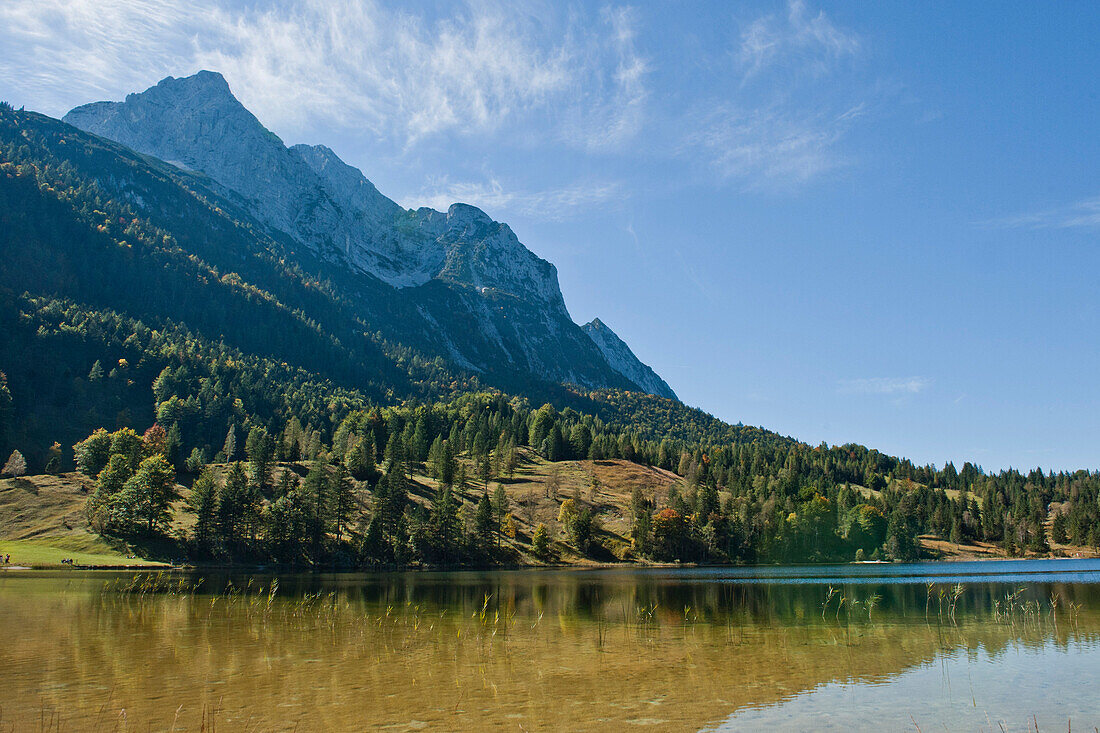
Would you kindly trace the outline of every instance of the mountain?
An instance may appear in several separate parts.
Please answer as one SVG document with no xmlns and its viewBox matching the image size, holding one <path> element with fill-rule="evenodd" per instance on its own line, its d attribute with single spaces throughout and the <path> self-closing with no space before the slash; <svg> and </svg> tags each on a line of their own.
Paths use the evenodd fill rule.
<svg viewBox="0 0 1100 733">
<path fill-rule="evenodd" d="M 494 221 L 478 208 L 456 202 L 445 213 L 426 208 L 406 210 L 379 192 L 370 181 L 325 146 L 285 145 L 238 102 L 221 74 L 205 71 L 183 79 L 169 77 L 144 92 L 128 95 L 124 102 L 98 102 L 77 107 L 64 116 L 64 122 L 195 174 L 215 193 L 234 203 L 260 224 L 272 238 L 288 241 L 296 256 L 308 255 L 326 264 L 325 275 L 345 281 L 349 299 L 359 301 L 362 315 L 392 339 L 441 355 L 456 366 L 498 378 L 506 387 L 528 378 L 590 387 L 651 390 L 631 377 L 649 368 L 625 370 L 609 362 L 604 349 L 572 321 L 561 294 L 555 267 L 528 250 L 506 224 Z M 646 384 L 664 385 L 658 377 Z M 139 209 L 143 202 L 129 197 Z"/>
<path fill-rule="evenodd" d="M 597 318 L 581 327 L 585 333 L 592 339 L 613 369 L 641 387 L 645 392 L 677 400 L 676 395 L 666 382 L 657 375 L 651 368 L 640 361 L 625 342 L 598 318 Z"/>
<path fill-rule="evenodd" d="M 99 474 L 104 445 L 133 446 L 135 427 L 181 472 L 242 457 L 242 446 L 272 445 L 283 459 L 343 465 L 374 492 L 396 485 L 399 503 L 374 515 L 384 524 L 381 544 L 363 542 L 363 563 L 392 562 L 412 547 L 428 562 L 436 557 L 423 490 L 404 492 L 402 462 L 389 460 L 380 479 L 376 458 L 403 455 L 420 467 L 452 440 L 465 465 L 507 476 L 512 449 L 548 460 L 626 461 L 673 470 L 696 490 L 649 495 L 654 518 L 680 519 L 676 546 L 636 524 L 642 554 L 661 560 L 821 561 L 863 556 L 914 559 L 921 533 L 1000 544 L 1008 552 L 1046 552 L 1052 543 L 1096 546 L 1100 535 L 1100 473 L 985 472 L 973 465 L 920 466 L 856 444 L 811 446 L 760 428 L 728 424 L 669 397 L 645 393 L 633 379 L 657 391 L 662 386 L 603 323 L 564 324 L 544 300 L 473 284 L 495 260 L 490 246 L 510 246 L 510 231 L 471 207 L 453 206 L 447 214 L 404 212 L 449 250 L 438 272 L 422 285 L 399 288 L 347 262 L 341 250 L 311 244 L 262 220 L 259 204 L 200 171 L 179 167 L 51 118 L 0 103 L 0 376 L 0 456 L 18 450 L 32 471 L 64 469 L 75 461 L 88 476 Z M 381 195 L 324 149 L 288 151 L 295 175 L 311 176 L 319 204 L 375 210 Z M 541 379 L 515 362 L 493 369 L 491 348 L 557 368 L 585 370 L 621 387 L 590 389 Z M 284 558 L 317 544 L 299 536 L 293 546 L 278 545 L 282 525 L 268 524 L 256 557 Z M 140 517 L 127 491 L 111 493 L 109 518 Z M 610 524 L 619 510 L 593 499 L 600 483 L 591 481 L 592 492 L 576 501 Z M 463 353 L 488 365 L 481 371 L 460 364 Z M 605 560 L 628 548 L 619 543 L 599 551 Z M 494 328 L 504 344 L 478 336 Z M 476 490 L 461 499 L 473 512 Z M 266 523 L 283 516 L 265 510 Z"/>
</svg>

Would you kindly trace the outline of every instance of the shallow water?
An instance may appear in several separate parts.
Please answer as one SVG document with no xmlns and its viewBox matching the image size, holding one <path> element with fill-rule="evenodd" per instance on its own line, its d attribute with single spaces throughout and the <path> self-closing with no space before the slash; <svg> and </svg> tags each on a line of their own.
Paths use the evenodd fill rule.
<svg viewBox="0 0 1100 733">
<path fill-rule="evenodd" d="M 0 701 L 0 730 L 193 730 L 213 720 L 217 730 L 627 730 L 997 730 L 1068 730 L 1091 730 L 1100 723 L 1100 561 L 1043 561 L 736 569 L 627 569 L 283 576 L 274 594 L 267 576 L 168 575 L 172 582 L 199 585 L 141 590 L 130 573 L 0 573 Z"/>
</svg>

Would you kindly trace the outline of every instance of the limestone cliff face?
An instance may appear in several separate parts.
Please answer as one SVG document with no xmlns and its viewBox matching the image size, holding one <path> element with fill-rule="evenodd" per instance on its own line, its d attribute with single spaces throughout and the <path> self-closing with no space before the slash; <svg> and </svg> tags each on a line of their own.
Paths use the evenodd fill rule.
<svg viewBox="0 0 1100 733">
<path fill-rule="evenodd" d="M 592 339 L 613 369 L 649 393 L 677 400 L 676 395 L 666 382 L 657 375 L 652 369 L 637 358 L 627 344 L 598 318 L 581 327 L 585 333 Z"/>
<path fill-rule="evenodd" d="M 446 213 L 424 208 L 409 212 L 381 193 L 358 169 L 349 166 L 326 146 L 297 145 L 288 148 L 235 98 L 223 76 L 204 70 L 186 79 L 169 77 L 144 92 L 130 95 L 123 102 L 97 102 L 72 109 L 63 120 L 71 125 L 209 178 L 219 192 L 245 208 L 257 221 L 286 236 L 325 261 L 370 276 L 404 293 L 446 355 L 463 367 L 484 370 L 502 366 L 553 381 L 567 381 L 591 387 L 639 388 L 666 396 L 673 394 L 661 379 L 639 362 L 617 336 L 608 344 L 581 330 L 570 318 L 561 293 L 555 267 L 526 248 L 507 225 L 494 221 L 478 208 L 456 202 Z"/>
</svg>

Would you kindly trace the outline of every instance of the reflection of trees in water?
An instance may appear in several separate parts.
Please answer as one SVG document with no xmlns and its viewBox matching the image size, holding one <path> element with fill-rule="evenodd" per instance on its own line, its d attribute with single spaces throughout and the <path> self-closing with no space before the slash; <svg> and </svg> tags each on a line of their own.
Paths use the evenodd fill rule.
<svg viewBox="0 0 1100 733">
<path fill-rule="evenodd" d="M 593 623 L 646 629 L 700 624 L 717 628 L 769 628 L 821 630 L 879 627 L 936 628 L 943 642 L 968 648 L 982 644 L 995 654 L 1011 644 L 1063 644 L 1095 635 L 1100 617 L 1100 589 L 1097 585 L 1046 583 L 1021 586 L 998 583 L 945 584 L 867 583 L 840 585 L 801 583 L 670 582 L 667 578 L 634 577 L 632 583 L 621 577 L 603 579 L 571 574 L 460 574 L 414 573 L 375 577 L 366 582 L 353 576 L 306 576 L 281 580 L 278 608 L 285 612 L 300 606 L 303 598 L 314 598 L 313 605 L 279 622 L 295 621 L 307 628 L 328 617 L 332 627 L 354 628 L 355 619 L 394 619 L 491 619 L 497 625 L 550 616 L 581 629 Z M 98 623 L 94 634 L 112 637 L 125 633 L 151 645 L 170 643 L 155 631 L 169 617 L 201 634 L 206 631 L 213 617 L 207 601 L 223 594 L 227 578 L 208 577 L 195 599 L 176 598 L 175 604 L 127 598 L 92 611 Z M 235 624 L 266 623 L 271 619 L 247 612 L 248 598 L 235 602 L 242 616 L 233 620 Z M 261 578 L 254 582 L 253 593 L 271 580 Z"/>
<path fill-rule="evenodd" d="M 665 577 L 614 576 L 604 579 L 569 572 L 553 574 L 468 573 L 451 574 L 421 573 L 374 577 L 369 583 L 351 585 L 342 579 L 328 580 L 324 576 L 303 578 L 283 586 L 289 594 L 336 590 L 354 604 L 364 607 L 413 604 L 465 613 L 479 611 L 487 602 L 492 609 L 506 608 L 522 613 L 554 613 L 586 619 L 622 620 L 636 617 L 639 610 L 651 608 L 691 609 L 699 619 L 722 622 L 732 615 L 742 617 L 746 622 L 794 624 L 819 622 L 829 583 L 750 583 L 699 581 L 674 582 Z M 968 583 L 954 599 L 954 583 L 898 583 L 862 584 L 838 584 L 826 617 L 835 617 L 837 605 L 844 598 L 843 618 L 850 608 L 853 616 L 866 615 L 867 604 L 873 600 L 873 615 L 886 618 L 913 620 L 948 616 L 953 607 L 957 618 L 992 617 L 996 604 L 1021 586 L 1001 583 Z M 1072 606 L 1100 609 L 1100 586 L 1077 584 L 1041 583 L 1027 585 L 1020 600 L 1042 603 L 1046 615 L 1053 594 L 1063 615 L 1072 614 Z"/>
<path fill-rule="evenodd" d="M 1100 634 L 1100 587 L 1074 584 L 1034 584 L 1016 600 L 1040 604 L 1038 613 L 999 616 L 995 609 L 1018 586 L 984 583 L 967 585 L 957 599 L 952 619 L 924 584 L 838 585 L 826 611 L 827 584 L 766 584 L 678 581 L 663 577 L 569 573 L 412 573 L 364 579 L 352 576 L 284 578 L 273 601 L 258 591 L 271 580 L 258 577 L 249 592 L 225 595 L 226 578 L 207 577 L 200 593 L 128 595 L 88 592 L 90 582 L 52 593 L 5 598 L 7 619 L 26 631 L 0 652 L 0 667 L 15 670 L 13 700 L 22 694 L 38 708 L 41 691 L 62 684 L 68 691 L 50 704 L 98 708 L 107 689 L 131 709 L 148 713 L 222 695 L 242 709 L 274 699 L 294 710 L 324 706 L 349 707 L 372 722 L 410 718 L 406 696 L 379 697 L 419 685 L 416 701 L 443 709 L 462 708 L 473 698 L 505 710 L 502 700 L 529 701 L 545 716 L 566 715 L 560 700 L 605 708 L 608 698 L 630 711 L 644 700 L 663 699 L 685 711 L 685 721 L 698 725 L 739 705 L 763 703 L 837 679 L 884 679 L 952 650 L 985 651 L 995 658 L 1012 649 L 1037 649 L 1095 642 Z M 368 714 L 362 710 L 364 692 L 378 709 Z M 1051 594 L 1060 602 L 1056 615 L 1049 612 Z M 851 604 L 837 614 L 841 597 Z M 1070 604 L 1082 606 L 1075 619 Z"/>
</svg>

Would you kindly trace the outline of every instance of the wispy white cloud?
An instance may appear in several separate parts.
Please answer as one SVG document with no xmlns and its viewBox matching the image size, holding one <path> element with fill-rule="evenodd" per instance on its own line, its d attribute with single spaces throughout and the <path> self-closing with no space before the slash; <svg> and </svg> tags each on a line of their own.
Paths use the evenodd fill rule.
<svg viewBox="0 0 1100 733">
<path fill-rule="evenodd" d="M 917 376 L 910 377 L 860 378 L 862 379 L 843 380 L 838 383 L 838 391 L 843 394 L 884 395 L 892 397 L 916 394 L 925 390 L 932 383 L 929 378 Z"/>
<path fill-rule="evenodd" d="M 861 41 L 855 33 L 839 27 L 822 11 L 813 12 L 800 0 L 791 0 L 784 15 L 767 14 L 742 25 L 734 50 L 731 72 L 736 79 L 728 96 L 697 107 L 685 117 L 682 151 L 694 152 L 725 179 L 737 181 L 748 189 L 787 190 L 797 188 L 849 161 L 837 148 L 854 123 L 868 112 L 865 100 L 852 99 L 853 83 L 832 78 L 840 71 L 838 62 L 861 51 Z"/>
<path fill-rule="evenodd" d="M 706 149 L 710 165 L 722 176 L 742 181 L 748 188 L 774 190 L 797 187 L 826 172 L 844 165 L 846 161 L 835 149 L 836 144 L 859 115 L 857 108 L 835 115 L 804 115 L 797 111 L 780 107 L 766 107 L 743 112 L 730 107 L 721 107 L 704 117 L 686 137 L 686 145 Z"/>
<path fill-rule="evenodd" d="M 607 141 L 626 139 L 635 133 L 645 92 L 645 63 L 634 49 L 634 18 L 628 10 L 607 8 L 597 23 L 586 17 L 555 14 L 550 6 L 528 9 L 485 1 L 457 7 L 441 18 L 431 18 L 365 0 L 297 0 L 285 3 L 232 6 L 224 0 L 198 4 L 185 0 L 8 0 L 0 5 L 0 74 L 22 80 L 18 86 L 35 98 L 27 101 L 57 115 L 73 104 L 142 89 L 167 75 L 184 75 L 205 67 L 223 72 L 240 100 L 272 128 L 295 131 L 318 119 L 337 126 L 360 128 L 407 146 L 440 133 L 481 133 L 547 110 L 568 110 L 570 136 Z M 596 89 L 598 93 L 577 96 L 576 89 Z"/>
<path fill-rule="evenodd" d="M 737 59 L 748 78 L 774 64 L 796 65 L 815 74 L 825 73 L 838 59 L 855 54 L 860 49 L 860 41 L 856 34 L 836 26 L 823 11 L 812 14 L 802 0 L 791 0 L 788 4 L 786 16 L 765 15 L 748 24 L 742 31 Z"/>
<path fill-rule="evenodd" d="M 504 214 L 515 214 L 542 221 L 564 221 L 591 212 L 592 207 L 618 203 L 624 198 L 621 186 L 614 182 L 579 183 L 559 188 L 537 191 L 525 191 L 507 188 L 495 177 L 483 182 L 451 181 L 446 178 L 433 180 L 418 194 L 404 198 L 400 203 L 407 208 L 426 206 L 445 211 L 451 203 L 460 202 L 478 206 L 495 218 L 503 218 Z"/>
<path fill-rule="evenodd" d="M 980 226 L 987 228 L 1059 229 L 1100 227 L 1100 195 L 1078 201 L 1068 205 L 978 222 Z"/>
<path fill-rule="evenodd" d="M 83 101 L 142 88 L 166 73 L 165 69 L 188 68 L 192 61 L 191 37 L 210 24 L 202 20 L 203 13 L 190 5 L 169 0 L 9 0 L 0 4 L 0 44 L 5 50 L 0 56 L 0 75 L 28 94 L 27 103 L 48 113 L 61 114 L 75 98 Z"/>
<path fill-rule="evenodd" d="M 639 19 L 636 11 L 631 7 L 605 8 L 601 11 L 601 21 L 605 33 L 589 37 L 585 55 L 590 59 L 589 67 L 595 72 L 585 75 L 574 91 L 584 102 L 570 109 L 563 127 L 563 139 L 571 146 L 591 151 L 617 148 L 632 139 L 643 127 L 648 92 L 645 79 L 650 70 L 649 62 L 638 52 L 636 41 Z M 611 63 L 598 63 L 597 59 L 609 52 L 613 59 Z"/>
</svg>

